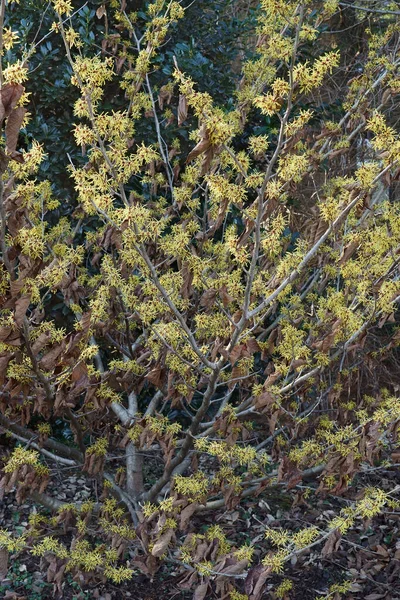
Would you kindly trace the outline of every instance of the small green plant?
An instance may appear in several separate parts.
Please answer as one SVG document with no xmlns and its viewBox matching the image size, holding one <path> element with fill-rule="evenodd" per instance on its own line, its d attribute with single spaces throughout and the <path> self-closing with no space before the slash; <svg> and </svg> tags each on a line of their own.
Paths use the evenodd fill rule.
<svg viewBox="0 0 400 600">
<path fill-rule="evenodd" d="M 10 561 L 10 567 L 7 576 L 7 580 L 6 584 L 0 583 L 0 593 L 2 597 L 9 591 L 17 593 L 20 595 L 26 595 L 29 600 L 42 600 L 42 599 L 46 593 L 51 593 L 52 586 L 48 583 L 30 573 L 26 565 L 16 558 Z"/>
</svg>

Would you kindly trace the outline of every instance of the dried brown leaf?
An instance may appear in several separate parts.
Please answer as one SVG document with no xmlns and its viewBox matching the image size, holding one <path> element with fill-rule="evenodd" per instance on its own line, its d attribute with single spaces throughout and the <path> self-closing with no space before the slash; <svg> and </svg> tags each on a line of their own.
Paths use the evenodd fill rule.
<svg viewBox="0 0 400 600">
<path fill-rule="evenodd" d="M 173 536 L 173 529 L 168 529 L 157 541 L 154 545 L 151 554 L 154 557 L 159 557 L 163 555 L 166 551 Z"/>
<path fill-rule="evenodd" d="M 200 300 L 200 306 L 207 308 L 211 308 L 214 304 L 217 293 L 217 291 L 213 289 L 209 289 L 204 292 Z"/>
<path fill-rule="evenodd" d="M 205 126 L 203 125 L 200 130 L 200 134 L 201 138 L 197 145 L 194 147 L 188 155 L 186 161 L 188 163 L 207 151 L 211 148 L 211 143 Z"/>
<path fill-rule="evenodd" d="M 390 557 L 388 550 L 383 546 L 379 544 L 378 544 L 375 549 L 374 551 L 384 558 L 387 559 Z"/>
<path fill-rule="evenodd" d="M 296 463 L 292 461 L 286 456 L 284 456 L 279 466 L 278 471 L 278 482 L 284 481 L 287 482 L 287 489 L 290 489 L 296 486 L 302 479 L 302 472 L 298 468 Z"/>
<path fill-rule="evenodd" d="M 248 565 L 248 560 L 244 559 L 241 560 L 233 564 L 229 564 L 221 569 L 217 569 L 217 570 L 225 575 L 233 575 L 242 573 L 247 567 Z"/>
<path fill-rule="evenodd" d="M 4 119 L 10 115 L 12 110 L 15 108 L 17 104 L 25 90 L 23 86 L 19 84 L 11 83 L 4 85 L 0 92 L 0 123 L 2 123 Z"/>
<path fill-rule="evenodd" d="M 88 311 L 84 313 L 83 314 L 80 321 L 80 327 L 83 332 L 86 333 L 88 332 L 90 325 L 91 315 L 91 311 Z"/>
<path fill-rule="evenodd" d="M 16 324 L 20 327 L 23 325 L 24 319 L 26 316 L 26 312 L 30 304 L 30 295 L 22 295 L 17 301 L 15 307 L 15 320 Z"/>
<path fill-rule="evenodd" d="M 343 250 L 338 264 L 341 266 L 347 262 L 351 257 L 357 249 L 359 245 L 359 241 L 357 240 L 353 240 L 355 241 L 350 242 Z"/>
<path fill-rule="evenodd" d="M 223 285 L 219 290 L 219 294 L 221 299 L 225 309 L 226 308 L 227 308 L 230 303 L 234 301 L 234 298 L 228 293 L 226 285 Z"/>
<path fill-rule="evenodd" d="M 262 394 L 256 397 L 254 405 L 255 407 L 258 411 L 262 411 L 262 409 L 269 407 L 273 404 L 275 400 L 272 394 L 268 391 L 264 391 Z"/>
<path fill-rule="evenodd" d="M 167 86 L 165 85 L 160 88 L 159 92 L 158 99 L 160 110 L 163 110 L 164 106 L 164 102 L 166 102 L 168 106 L 169 105 L 171 101 L 173 95 L 171 89 Z"/>
<path fill-rule="evenodd" d="M 246 344 L 237 344 L 233 349 L 230 354 L 229 357 L 230 362 L 232 366 L 240 359 L 244 357 L 244 358 L 248 358 L 250 355 L 247 349 L 247 348 Z"/>
<path fill-rule="evenodd" d="M 97 8 L 96 15 L 98 19 L 101 19 L 106 13 L 106 9 L 104 4 Z"/>
<path fill-rule="evenodd" d="M 193 600 L 202 600 L 206 597 L 209 586 L 208 581 L 204 583 L 200 584 L 196 589 L 193 596 Z"/>
<path fill-rule="evenodd" d="M 248 351 L 250 355 L 252 355 L 258 352 L 260 352 L 261 349 L 256 339 L 255 338 L 251 338 L 247 341 L 246 346 Z"/>
<path fill-rule="evenodd" d="M 51 557 L 50 560 L 47 571 L 47 582 L 52 583 L 57 573 L 57 560 L 55 557 Z"/>
<path fill-rule="evenodd" d="M 34 355 L 41 351 L 50 341 L 51 340 L 51 336 L 50 332 L 42 332 L 32 345 L 32 351 Z"/>
<path fill-rule="evenodd" d="M 27 110 L 23 107 L 18 107 L 14 110 L 13 110 L 7 120 L 5 129 L 6 141 L 6 149 L 9 154 L 15 153 L 17 147 L 18 139 L 20 130 Z"/>
<path fill-rule="evenodd" d="M 19 294 L 25 284 L 25 278 L 21 277 L 18 279 L 10 282 L 10 287 L 11 295 L 13 298 Z"/>
<path fill-rule="evenodd" d="M 179 97 L 178 110 L 178 126 L 182 125 L 187 118 L 188 112 L 188 107 L 187 100 L 185 96 L 181 94 Z"/>
<path fill-rule="evenodd" d="M 259 600 L 261 596 L 265 582 L 270 574 L 270 568 L 266 568 L 262 565 L 257 565 L 249 570 L 247 577 L 245 581 L 245 592 L 248 596 L 250 600 Z"/>
<path fill-rule="evenodd" d="M 190 519 L 193 515 L 199 505 L 198 503 L 191 503 L 181 511 L 180 516 L 180 529 L 184 530 L 187 526 Z"/>
<path fill-rule="evenodd" d="M 321 553 L 323 557 L 329 556 L 338 550 L 340 543 L 341 538 L 341 534 L 339 530 L 335 528 L 328 537 L 322 549 Z"/>
<path fill-rule="evenodd" d="M 157 365 L 147 374 L 146 379 L 150 382 L 156 387 L 160 389 L 163 387 L 164 383 L 165 373 L 165 369 L 162 368 L 161 365 Z"/>
<path fill-rule="evenodd" d="M 53 370 L 63 350 L 62 345 L 56 345 L 47 353 L 43 357 L 40 361 L 41 368 L 47 371 L 49 370 Z"/>
<path fill-rule="evenodd" d="M 191 271 L 189 263 L 185 261 L 181 270 L 183 282 L 180 292 L 183 298 L 188 299 L 190 296 L 193 279 L 193 272 Z"/>
</svg>

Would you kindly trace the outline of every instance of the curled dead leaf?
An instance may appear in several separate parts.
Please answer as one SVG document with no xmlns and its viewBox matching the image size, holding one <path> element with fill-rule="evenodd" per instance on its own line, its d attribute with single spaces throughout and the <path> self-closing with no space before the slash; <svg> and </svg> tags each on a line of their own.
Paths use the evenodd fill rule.
<svg viewBox="0 0 400 600">
<path fill-rule="evenodd" d="M 154 545 L 151 554 L 154 557 L 159 557 L 163 555 L 166 551 L 173 536 L 173 529 L 168 529 L 157 541 Z"/>
<path fill-rule="evenodd" d="M 183 509 L 180 514 L 180 529 L 184 530 L 187 526 L 191 517 L 192 517 L 199 505 L 199 504 L 195 502 L 190 504 Z"/>
<path fill-rule="evenodd" d="M 158 99 L 160 110 L 163 110 L 165 101 L 168 106 L 170 103 L 173 95 L 172 91 L 169 86 L 165 85 L 160 88 L 158 96 Z"/>
<path fill-rule="evenodd" d="M 340 545 L 341 535 L 340 530 L 336 529 L 331 532 L 326 541 L 322 549 L 321 553 L 323 557 L 329 556 L 338 550 Z"/>
<path fill-rule="evenodd" d="M 193 600 L 202 600 L 206 597 L 208 590 L 209 586 L 208 581 L 197 586 L 193 596 Z"/>
<path fill-rule="evenodd" d="M 25 88 L 20 84 L 9 83 L 4 85 L 0 91 L 0 124 L 7 117 L 11 114 L 11 112 L 17 105 L 25 90 Z"/>
<path fill-rule="evenodd" d="M 181 94 L 179 97 L 178 110 L 178 126 L 182 125 L 187 118 L 188 114 L 188 109 L 187 100 L 185 96 Z"/>
<path fill-rule="evenodd" d="M 200 140 L 198 143 L 191 151 L 188 155 L 186 161 L 188 163 L 196 158 L 203 153 L 204 153 L 211 148 L 211 142 L 205 125 L 202 125 L 200 129 Z"/>
<path fill-rule="evenodd" d="M 264 585 L 270 573 L 270 567 L 267 568 L 260 564 L 250 569 L 248 573 L 247 577 L 245 581 L 245 592 L 251 600 L 259 600 L 261 597 L 263 591 Z"/>
<path fill-rule="evenodd" d="M 104 4 L 99 7 L 98 8 L 96 12 L 96 16 L 99 20 L 100 19 L 106 14 L 106 9 Z"/>
<path fill-rule="evenodd" d="M 213 305 L 215 301 L 217 295 L 217 291 L 213 289 L 207 289 L 203 294 L 200 300 L 200 306 L 207 308 L 211 308 Z"/>
<path fill-rule="evenodd" d="M 12 155 L 15 153 L 17 146 L 19 133 L 26 113 L 26 109 L 22 107 L 18 107 L 14 110 L 13 110 L 7 120 L 5 129 L 6 141 L 6 147 L 7 153 Z"/>
<path fill-rule="evenodd" d="M 15 307 L 15 321 L 18 326 L 22 327 L 26 313 L 30 303 L 30 295 L 22 295 L 17 301 Z"/>
</svg>

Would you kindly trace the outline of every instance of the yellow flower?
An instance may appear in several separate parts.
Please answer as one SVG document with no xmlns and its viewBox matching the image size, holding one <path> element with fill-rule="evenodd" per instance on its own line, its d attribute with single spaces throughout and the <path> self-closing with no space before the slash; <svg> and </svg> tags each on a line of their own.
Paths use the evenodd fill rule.
<svg viewBox="0 0 400 600">
<path fill-rule="evenodd" d="M 53 1 L 55 11 L 60 15 L 66 14 L 68 17 L 71 13 L 73 8 L 71 3 L 70 0 L 54 0 L 54 3 Z"/>
<path fill-rule="evenodd" d="M 254 100 L 254 105 L 261 110 L 262 113 L 268 116 L 272 116 L 274 113 L 278 112 L 281 106 L 282 102 L 280 99 L 271 94 L 266 94 L 266 95 L 258 97 Z"/>
<path fill-rule="evenodd" d="M 4 28 L 3 33 L 3 46 L 6 50 L 10 50 L 13 46 L 14 44 L 19 38 L 18 34 L 12 31 L 11 28 Z"/>
<path fill-rule="evenodd" d="M 79 34 L 72 28 L 70 28 L 66 31 L 65 36 L 67 41 L 70 47 L 71 47 L 75 46 L 79 48 L 82 44 Z"/>
<path fill-rule="evenodd" d="M 276 590 L 276 594 L 278 598 L 284 598 L 286 593 L 290 591 L 292 589 L 293 585 L 291 581 L 287 579 L 284 579 L 281 584 L 280 584 Z"/>
<path fill-rule="evenodd" d="M 13 64 L 8 64 L 7 68 L 3 71 L 4 81 L 5 83 L 9 83 L 20 84 L 24 83 L 28 78 L 28 69 L 24 66 L 22 61 L 18 60 Z"/>
</svg>

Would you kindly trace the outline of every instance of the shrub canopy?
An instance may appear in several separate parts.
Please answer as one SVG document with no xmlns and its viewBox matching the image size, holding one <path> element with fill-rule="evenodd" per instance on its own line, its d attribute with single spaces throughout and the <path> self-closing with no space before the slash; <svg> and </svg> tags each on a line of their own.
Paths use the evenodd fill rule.
<svg viewBox="0 0 400 600">
<path fill-rule="evenodd" d="M 160 0 L 133 7 L 126 0 L 84 4 L 53 0 L 50 6 L 2 0 L 2 53 L 0 115 L 5 137 L 0 154 L 0 303 L 0 425 L 13 441 L 2 463 L 0 490 L 53 509 L 52 517 L 34 512 L 22 537 L 0 531 L 2 552 L 28 549 L 49 565 L 48 578 L 60 594 L 66 572 L 85 584 L 105 577 L 119 584 L 140 570 L 152 576 L 166 560 L 178 565 L 198 600 L 214 592 L 221 598 L 258 600 L 271 576 L 283 573 L 291 560 L 314 546 L 325 556 L 338 549 L 341 538 L 361 521 L 375 517 L 385 507 L 398 507 L 395 489 L 365 486 L 359 473 L 396 464 L 400 413 L 397 377 L 400 219 L 396 198 L 400 145 L 397 123 L 399 25 L 396 4 L 383 1 L 358 6 L 329 0 L 200 3 L 198 7 Z M 347 506 L 302 529 L 265 528 L 265 540 L 237 545 L 221 524 L 201 529 L 197 514 L 238 508 L 250 497 L 274 493 L 288 489 L 307 512 L 317 497 L 346 496 Z M 103 490 L 86 503 L 60 503 L 47 490 L 56 466 L 77 468 Z M 285 579 L 275 591 L 282 599 L 292 585 Z M 184 19 L 202 9 L 203 26 Z M 64 526 L 68 541 L 54 534 L 60 523 Z M 203 27 L 216 25 L 207 42 Z"/>
</svg>

